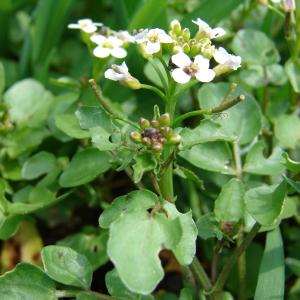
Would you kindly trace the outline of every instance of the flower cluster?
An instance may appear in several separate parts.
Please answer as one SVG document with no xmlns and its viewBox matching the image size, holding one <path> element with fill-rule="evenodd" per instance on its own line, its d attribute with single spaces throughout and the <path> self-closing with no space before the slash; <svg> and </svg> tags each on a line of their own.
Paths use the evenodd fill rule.
<svg viewBox="0 0 300 300">
<path fill-rule="evenodd" d="M 270 3 L 275 5 L 282 9 L 284 12 L 288 13 L 296 10 L 296 5 L 295 0 L 257 0 L 263 5 L 268 6 Z"/>
<path fill-rule="evenodd" d="M 134 131 L 130 133 L 131 140 L 136 143 L 144 145 L 147 149 L 152 150 L 159 152 L 163 151 L 163 146 L 166 144 L 171 144 L 175 145 L 180 143 L 181 139 L 180 134 L 174 133 L 173 129 L 169 127 L 170 123 L 170 117 L 167 112 L 159 117 L 155 118 L 150 121 L 144 118 L 140 118 L 140 125 L 141 131 Z"/>
<path fill-rule="evenodd" d="M 78 24 L 70 24 L 68 28 L 74 28 L 79 29 L 88 34 L 90 40 L 93 44 L 93 54 L 99 58 L 105 58 L 111 56 L 118 58 L 125 58 L 127 54 L 126 47 L 128 43 L 136 43 L 142 55 L 147 59 L 150 57 L 157 57 L 162 58 L 164 54 L 169 54 L 169 70 L 174 81 L 181 84 L 185 84 L 193 77 L 202 82 L 211 82 L 215 77 L 227 72 L 238 69 L 241 64 L 241 57 L 230 54 L 222 47 L 217 48 L 212 44 L 212 40 L 224 36 L 226 33 L 224 29 L 219 27 L 212 28 L 204 21 L 199 18 L 192 22 L 198 26 L 198 30 L 192 38 L 189 28 L 181 28 L 181 23 L 177 20 L 172 21 L 170 25 L 170 30 L 168 33 L 163 30 L 158 28 L 135 31 L 132 35 L 126 31 L 121 31 L 117 32 L 105 27 L 100 23 L 94 23 L 89 19 L 78 20 Z M 105 77 L 115 81 L 119 81 L 123 84 L 135 89 L 140 87 L 138 80 L 131 76 L 125 63 L 119 66 L 114 65 L 105 72 Z M 210 62 L 213 58 L 213 63 Z"/>
</svg>

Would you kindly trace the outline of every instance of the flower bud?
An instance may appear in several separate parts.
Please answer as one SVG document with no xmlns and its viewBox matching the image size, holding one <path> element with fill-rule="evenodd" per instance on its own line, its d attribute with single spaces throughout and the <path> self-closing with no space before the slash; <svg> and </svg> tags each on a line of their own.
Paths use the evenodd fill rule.
<svg viewBox="0 0 300 300">
<path fill-rule="evenodd" d="M 139 124 L 140 122 L 140 127 L 143 129 L 150 127 L 150 121 L 144 118 L 140 118 Z"/>
<path fill-rule="evenodd" d="M 151 141 L 152 140 L 148 137 L 143 137 L 142 139 L 142 143 L 149 146 L 152 144 Z"/>
<path fill-rule="evenodd" d="M 163 147 L 163 145 L 161 144 L 162 143 L 156 142 L 152 144 L 152 149 L 155 151 L 159 151 L 157 152 L 162 151 Z"/>
<path fill-rule="evenodd" d="M 141 88 L 141 84 L 138 79 L 131 76 L 129 78 L 123 81 L 121 81 L 122 84 L 132 89 L 136 90 Z"/>
<path fill-rule="evenodd" d="M 142 137 L 140 133 L 136 131 L 134 131 L 130 133 L 130 137 L 132 140 L 133 141 L 137 143 L 140 143 L 142 141 Z"/>
<path fill-rule="evenodd" d="M 181 26 L 180 22 L 176 19 L 172 21 L 170 25 L 172 31 L 177 35 L 179 35 L 181 32 Z"/>
<path fill-rule="evenodd" d="M 282 3 L 284 11 L 288 13 L 289 12 L 295 11 L 296 9 L 296 7 L 295 0 L 283 0 L 283 3 Z"/>
<path fill-rule="evenodd" d="M 189 29 L 187 28 L 185 28 L 184 30 L 183 28 L 182 35 L 185 41 L 189 41 L 191 34 Z"/>
<path fill-rule="evenodd" d="M 190 51 L 190 47 L 188 43 L 184 43 L 183 47 L 183 51 L 186 53 L 189 53 Z"/>
<path fill-rule="evenodd" d="M 169 113 L 165 113 L 161 115 L 159 119 L 159 122 L 160 126 L 169 126 L 170 124 L 170 117 Z"/>
<path fill-rule="evenodd" d="M 181 137 L 180 135 L 175 133 L 176 134 L 172 134 L 169 138 L 169 142 L 171 143 L 178 144 L 181 142 Z"/>
<path fill-rule="evenodd" d="M 154 119 L 152 120 L 151 121 L 151 126 L 155 128 L 159 128 L 159 124 L 160 125 L 158 120 Z"/>
</svg>

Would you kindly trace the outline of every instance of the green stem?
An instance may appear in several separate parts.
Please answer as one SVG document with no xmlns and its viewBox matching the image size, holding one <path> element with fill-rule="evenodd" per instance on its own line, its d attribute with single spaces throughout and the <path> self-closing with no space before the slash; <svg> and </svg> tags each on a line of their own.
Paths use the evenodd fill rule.
<svg viewBox="0 0 300 300">
<path fill-rule="evenodd" d="M 237 264 L 238 268 L 238 278 L 239 286 L 238 299 L 241 300 L 245 300 L 247 299 L 246 286 L 246 254 L 244 251 L 238 258 Z M 238 238 L 237 242 L 237 246 L 238 248 L 241 244 L 243 239 L 243 234 L 242 231 L 240 235 Z"/>
<path fill-rule="evenodd" d="M 256 223 L 255 223 L 251 230 L 247 235 L 240 245 L 236 248 L 234 252 L 230 257 L 224 266 L 214 286 L 208 294 L 216 294 L 222 290 L 224 286 L 233 267 L 241 255 L 247 248 L 250 244 L 258 232 L 261 226 L 260 224 Z"/>
<path fill-rule="evenodd" d="M 243 95 L 239 95 L 239 96 L 234 99 L 235 100 L 225 102 L 214 108 L 208 109 L 203 109 L 190 112 L 184 114 L 179 117 L 173 122 L 173 126 L 175 127 L 179 125 L 180 125 L 181 122 L 186 119 L 194 116 L 205 115 L 210 115 L 214 114 L 219 113 L 226 110 L 239 103 L 245 99 L 245 96 Z"/>
<path fill-rule="evenodd" d="M 144 89 L 150 90 L 157 94 L 163 101 L 167 101 L 166 95 L 160 90 L 157 88 L 153 86 L 145 84 L 141 84 L 141 88 Z"/>
<path fill-rule="evenodd" d="M 195 256 L 190 266 L 190 268 L 192 271 L 197 281 L 200 283 L 204 290 L 209 291 L 212 287 L 211 281 L 210 280 L 206 273 L 206 272 L 199 261 L 196 256 Z"/>
</svg>

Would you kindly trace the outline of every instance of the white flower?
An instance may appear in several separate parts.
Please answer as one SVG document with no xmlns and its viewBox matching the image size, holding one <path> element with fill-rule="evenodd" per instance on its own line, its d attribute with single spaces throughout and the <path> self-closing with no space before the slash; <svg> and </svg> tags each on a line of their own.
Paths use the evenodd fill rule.
<svg viewBox="0 0 300 300">
<path fill-rule="evenodd" d="M 111 55 L 112 56 L 118 58 L 122 58 L 126 57 L 127 53 L 127 51 L 123 48 L 122 47 L 124 44 L 122 40 L 116 37 L 112 36 L 106 37 L 102 35 L 98 34 L 94 34 L 96 35 L 91 36 L 91 41 L 92 41 L 98 45 L 94 48 L 93 53 L 96 57 L 103 58 L 105 58 Z"/>
<path fill-rule="evenodd" d="M 200 33 L 201 32 L 205 32 L 208 38 L 212 39 L 220 37 L 226 34 L 225 30 L 222 28 L 221 27 L 211 28 L 206 22 L 199 18 L 198 17 L 196 21 L 193 20 L 192 22 L 197 25 L 198 25 Z"/>
<path fill-rule="evenodd" d="M 97 31 L 97 27 L 99 27 L 103 25 L 102 23 L 95 23 L 90 19 L 81 19 L 75 24 L 70 24 L 69 23 L 68 28 L 73 29 L 79 29 L 87 33 L 93 33 Z"/>
<path fill-rule="evenodd" d="M 164 43 L 168 44 L 173 43 L 173 40 L 164 30 L 156 28 L 157 29 L 151 29 L 149 30 L 147 29 L 139 33 L 134 37 L 137 44 L 142 44 L 144 50 L 147 55 L 151 55 L 156 53 L 160 51 L 161 47 L 161 44 L 165 44 Z"/>
<path fill-rule="evenodd" d="M 178 67 L 172 71 L 172 76 L 175 81 L 182 84 L 187 83 L 194 75 L 200 82 L 208 82 L 212 81 L 216 74 L 213 70 L 209 69 L 209 60 L 201 55 L 197 55 L 193 62 L 189 56 L 182 52 L 173 55 L 171 59 L 174 64 Z"/>
<path fill-rule="evenodd" d="M 242 60 L 240 56 L 236 56 L 228 53 L 224 48 L 221 47 L 216 50 L 215 51 L 213 56 L 216 62 L 217 62 L 222 65 L 229 67 L 231 69 L 236 70 L 241 66 L 241 62 Z"/>
<path fill-rule="evenodd" d="M 111 80 L 116 81 L 123 81 L 128 80 L 131 76 L 129 72 L 128 73 L 128 68 L 125 62 L 124 62 L 120 65 L 112 65 L 111 68 L 106 70 L 104 74 L 104 77 Z"/>
<path fill-rule="evenodd" d="M 127 31 L 117 31 L 119 32 L 114 32 L 114 36 L 120 39 L 125 43 L 133 43 L 135 42 L 135 38 Z"/>
</svg>

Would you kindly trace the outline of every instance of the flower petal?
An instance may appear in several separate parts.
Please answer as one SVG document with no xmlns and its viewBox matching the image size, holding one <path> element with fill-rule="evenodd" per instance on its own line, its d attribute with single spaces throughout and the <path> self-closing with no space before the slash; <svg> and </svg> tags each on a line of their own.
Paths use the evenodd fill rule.
<svg viewBox="0 0 300 300">
<path fill-rule="evenodd" d="M 68 27 L 70 29 L 80 29 L 81 28 L 79 24 L 75 24 L 73 23 L 74 24 L 69 24 Z"/>
<path fill-rule="evenodd" d="M 226 33 L 226 32 L 223 28 L 219 27 L 212 29 L 210 33 L 210 38 L 212 39 L 220 37 L 225 35 Z"/>
<path fill-rule="evenodd" d="M 122 40 L 118 38 L 113 36 L 110 36 L 107 38 L 109 43 L 112 44 L 113 47 L 119 47 L 123 45 L 123 41 Z"/>
<path fill-rule="evenodd" d="M 104 58 L 108 57 L 111 53 L 111 49 L 102 47 L 101 46 L 97 46 L 93 51 L 94 56 L 101 58 Z"/>
<path fill-rule="evenodd" d="M 227 51 L 222 47 L 220 47 L 216 50 L 215 51 L 213 56 L 215 60 L 215 61 L 221 64 L 224 64 L 227 60 L 229 55 Z"/>
<path fill-rule="evenodd" d="M 111 69 L 107 69 L 104 74 L 104 77 L 111 80 L 116 81 L 120 80 L 119 79 L 119 76 L 117 75 L 122 75 L 117 73 Z"/>
<path fill-rule="evenodd" d="M 177 68 L 173 70 L 171 74 L 173 78 L 177 83 L 184 84 L 190 81 L 191 77 L 191 76 L 186 73 L 180 68 Z"/>
<path fill-rule="evenodd" d="M 162 43 L 173 43 L 173 40 L 168 34 L 164 33 L 160 33 L 158 36 L 159 41 Z"/>
<path fill-rule="evenodd" d="M 148 41 L 144 47 L 145 53 L 149 55 L 151 55 L 160 51 L 161 46 L 159 42 L 152 42 Z"/>
<path fill-rule="evenodd" d="M 204 21 L 200 18 L 196 18 L 198 19 L 196 21 L 192 20 L 193 23 L 199 26 L 199 29 L 206 31 L 210 29 L 210 26 Z"/>
<path fill-rule="evenodd" d="M 194 63 L 197 65 L 200 70 L 203 69 L 208 69 L 209 67 L 209 59 L 206 58 L 201 55 L 197 55 L 194 60 Z"/>
<path fill-rule="evenodd" d="M 201 82 L 209 82 L 213 80 L 216 75 L 214 71 L 210 69 L 205 69 L 201 70 L 195 74 L 195 77 Z"/>
<path fill-rule="evenodd" d="M 120 47 L 116 47 L 112 49 L 111 50 L 111 55 L 114 57 L 119 58 L 123 58 L 127 56 L 127 51 L 124 49 Z"/>
<path fill-rule="evenodd" d="M 179 52 L 171 57 L 172 62 L 177 66 L 180 68 L 183 68 L 189 66 L 192 62 L 189 56 L 187 55 L 183 52 Z"/>
<path fill-rule="evenodd" d="M 93 25 L 95 24 L 92 24 L 85 26 L 81 28 L 84 32 L 89 33 L 93 33 L 97 31 L 97 26 Z"/>
<path fill-rule="evenodd" d="M 104 36 L 99 34 L 95 34 L 91 36 L 90 39 L 93 42 L 99 45 L 102 45 L 106 40 L 107 42 L 107 38 Z"/>
<path fill-rule="evenodd" d="M 124 74 L 128 73 L 128 68 L 125 61 L 119 66 Z"/>
</svg>

